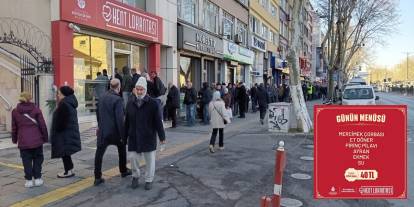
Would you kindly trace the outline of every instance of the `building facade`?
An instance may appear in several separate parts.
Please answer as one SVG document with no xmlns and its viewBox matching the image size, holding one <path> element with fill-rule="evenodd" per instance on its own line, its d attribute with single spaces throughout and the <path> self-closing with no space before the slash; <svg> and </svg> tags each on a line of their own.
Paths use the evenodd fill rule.
<svg viewBox="0 0 414 207">
<path fill-rule="evenodd" d="M 252 83 L 260 83 L 267 82 L 269 78 L 271 81 L 273 72 L 272 68 L 276 68 L 276 58 L 278 57 L 279 35 L 279 8 L 278 1 L 270 0 L 258 0 L 250 1 L 250 19 L 249 23 L 250 33 L 250 46 L 254 52 L 255 55 L 253 67 L 251 74 Z"/>
<path fill-rule="evenodd" d="M 79 103 L 78 112 L 80 122 L 96 122 L 95 114 L 96 106 L 96 96 L 94 89 L 97 83 L 96 79 L 97 73 L 106 70 L 109 78 L 114 75 L 116 69 L 122 74 L 122 67 L 136 68 L 138 72 L 157 72 L 166 84 L 167 81 L 177 83 L 178 79 L 177 75 L 176 26 L 176 12 L 166 12 L 170 10 L 176 11 L 176 1 L 162 0 L 157 1 L 143 0 L 41 0 L 37 1 L 8 0 L 3 4 L 9 4 L 8 8 L 2 6 L 0 10 L 2 18 L 1 25 L 2 34 L 8 34 L 7 38 L 0 38 L 0 53 L 1 73 L 9 80 L 19 80 L 10 85 L 13 89 L 1 90 L 0 94 L 8 99 L 12 106 L 16 105 L 20 91 L 25 90 L 22 86 L 27 83 L 35 83 L 23 76 L 22 55 L 30 57 L 24 59 L 28 66 L 32 65 L 36 66 L 45 64 L 46 60 L 51 60 L 53 67 L 53 72 L 48 74 L 39 73 L 37 68 L 33 71 L 35 77 L 37 92 L 33 94 L 40 96 L 38 104 L 46 115 L 49 111 L 45 104 L 54 98 L 53 86 L 59 87 L 63 85 L 73 86 Z M 2 109 L 0 115 L 1 124 L 5 123 L 9 129 L 8 113 Z M 168 30 L 168 35 L 163 34 Z"/>
<path fill-rule="evenodd" d="M 178 0 L 177 4 L 178 20 L 178 40 L 177 45 L 178 49 L 179 81 L 179 85 L 183 86 L 186 81 L 192 81 L 195 88 L 199 89 L 203 82 L 214 83 L 233 83 L 239 81 L 246 81 L 246 74 L 250 69 L 252 62 L 252 53 L 247 47 L 248 29 L 248 1 L 237 1 L 233 0 L 229 1 L 209 0 Z"/>
</svg>

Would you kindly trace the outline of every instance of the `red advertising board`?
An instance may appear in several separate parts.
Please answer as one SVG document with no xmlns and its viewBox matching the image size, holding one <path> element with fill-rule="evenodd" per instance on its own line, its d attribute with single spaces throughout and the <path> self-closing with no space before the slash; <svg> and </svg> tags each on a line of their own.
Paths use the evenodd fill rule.
<svg viewBox="0 0 414 207">
<path fill-rule="evenodd" d="M 61 20 L 113 32 L 143 40 L 160 43 L 162 40 L 162 18 L 160 17 L 132 7 L 114 0 L 60 0 L 60 8 Z"/>
<path fill-rule="evenodd" d="M 314 135 L 314 179 L 314 199 L 330 199 L 393 198 L 402 199 L 407 198 L 407 139 L 406 135 L 407 129 L 407 106 L 383 106 L 378 105 L 374 106 L 315 106 L 314 111 L 315 126 Z"/>
</svg>

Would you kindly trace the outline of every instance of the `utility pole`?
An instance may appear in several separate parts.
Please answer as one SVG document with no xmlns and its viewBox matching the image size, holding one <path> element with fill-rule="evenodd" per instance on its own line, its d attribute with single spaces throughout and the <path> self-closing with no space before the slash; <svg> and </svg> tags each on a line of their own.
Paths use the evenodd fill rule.
<svg viewBox="0 0 414 207">
<path fill-rule="evenodd" d="M 413 53 L 414 53 L 414 52 L 405 52 L 406 56 L 406 62 L 407 60 L 406 67 L 406 79 L 408 85 L 409 78 L 408 80 L 409 70 L 409 55 Z"/>
</svg>

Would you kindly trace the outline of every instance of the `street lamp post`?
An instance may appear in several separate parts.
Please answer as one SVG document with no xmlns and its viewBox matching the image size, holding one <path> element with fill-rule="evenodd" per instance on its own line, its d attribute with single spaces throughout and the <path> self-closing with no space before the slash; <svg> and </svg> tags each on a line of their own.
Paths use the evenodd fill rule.
<svg viewBox="0 0 414 207">
<path fill-rule="evenodd" d="M 408 80 L 409 70 L 409 55 L 413 53 L 414 52 L 405 52 L 406 54 L 406 62 L 407 60 L 406 67 L 406 81 L 408 85 L 409 78 Z"/>
</svg>

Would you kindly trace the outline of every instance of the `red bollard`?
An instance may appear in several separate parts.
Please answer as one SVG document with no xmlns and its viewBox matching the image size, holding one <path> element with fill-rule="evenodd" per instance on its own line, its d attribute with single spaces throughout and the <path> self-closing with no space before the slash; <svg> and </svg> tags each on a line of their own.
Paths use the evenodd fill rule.
<svg viewBox="0 0 414 207">
<path fill-rule="evenodd" d="M 267 196 L 262 196 L 261 198 L 260 207 L 266 207 L 266 200 Z"/>
<path fill-rule="evenodd" d="M 275 174 L 274 181 L 274 194 L 272 197 L 272 201 L 273 207 L 280 207 L 281 194 L 282 186 L 282 181 L 283 173 L 286 164 L 285 161 L 284 141 L 279 141 L 279 146 L 276 152 Z"/>
<path fill-rule="evenodd" d="M 272 206 L 272 201 L 271 203 L 272 199 L 270 197 L 266 196 L 262 196 L 261 198 L 260 207 L 272 207 L 271 204 Z"/>
</svg>

